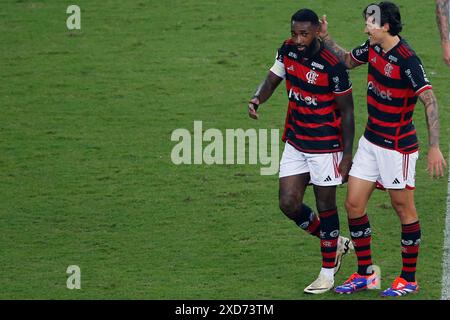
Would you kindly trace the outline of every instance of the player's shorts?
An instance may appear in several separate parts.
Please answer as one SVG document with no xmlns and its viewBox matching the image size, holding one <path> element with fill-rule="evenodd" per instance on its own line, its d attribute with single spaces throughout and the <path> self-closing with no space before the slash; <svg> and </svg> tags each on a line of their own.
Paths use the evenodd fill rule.
<svg viewBox="0 0 450 320">
<path fill-rule="evenodd" d="M 317 154 L 300 152 L 286 141 L 285 147 L 280 164 L 279 178 L 307 173 L 310 173 L 310 183 L 319 186 L 334 186 L 342 184 L 342 178 L 339 172 L 338 168 L 343 156 L 342 152 L 327 153 Z"/>
<path fill-rule="evenodd" d="M 380 147 L 370 142 L 364 136 L 359 139 L 359 144 L 349 175 L 364 180 L 377 183 L 377 187 L 383 189 L 404 189 L 415 190 L 415 168 L 418 157 L 418 152 L 407 154 L 403 154 L 397 151 Z"/>
</svg>

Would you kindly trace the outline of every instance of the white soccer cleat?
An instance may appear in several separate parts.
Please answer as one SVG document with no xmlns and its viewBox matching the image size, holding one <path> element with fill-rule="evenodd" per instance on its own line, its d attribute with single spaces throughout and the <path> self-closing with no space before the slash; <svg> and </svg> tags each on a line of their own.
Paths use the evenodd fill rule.
<svg viewBox="0 0 450 320">
<path fill-rule="evenodd" d="M 305 293 L 312 294 L 321 294 L 331 290 L 334 286 L 334 279 L 331 279 L 327 277 L 320 273 L 317 279 L 307 287 L 304 290 Z"/>
<path fill-rule="evenodd" d="M 341 265 L 342 257 L 346 254 L 351 250 L 354 250 L 354 246 L 351 240 L 345 237 L 339 235 L 338 242 L 336 256 L 334 270 L 334 274 L 336 274 L 340 269 Z"/>
</svg>

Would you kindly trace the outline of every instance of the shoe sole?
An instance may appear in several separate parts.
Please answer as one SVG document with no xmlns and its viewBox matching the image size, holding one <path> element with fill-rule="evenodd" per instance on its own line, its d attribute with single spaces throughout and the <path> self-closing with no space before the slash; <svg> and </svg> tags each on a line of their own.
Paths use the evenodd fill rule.
<svg viewBox="0 0 450 320">
<path fill-rule="evenodd" d="M 368 290 L 368 288 L 362 288 L 364 289 L 359 289 L 349 292 L 342 292 L 334 291 L 335 293 L 343 295 L 344 294 L 348 294 L 346 295 L 356 293 L 363 291 Z"/>
<path fill-rule="evenodd" d="M 309 292 L 306 288 L 304 291 L 305 294 L 322 294 L 327 292 L 333 289 L 333 287 L 330 288 L 322 289 L 321 289 L 310 291 Z"/>
<path fill-rule="evenodd" d="M 386 296 L 381 293 L 380 296 L 383 298 L 401 298 L 408 295 L 413 294 L 417 294 L 419 293 L 419 289 L 417 289 L 417 290 L 404 295 L 396 296 Z"/>
</svg>

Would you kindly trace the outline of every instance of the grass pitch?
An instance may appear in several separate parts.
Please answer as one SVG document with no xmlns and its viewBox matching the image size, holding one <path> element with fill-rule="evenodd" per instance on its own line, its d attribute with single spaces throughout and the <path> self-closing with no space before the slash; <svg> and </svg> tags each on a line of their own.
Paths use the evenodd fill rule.
<svg viewBox="0 0 450 320">
<path fill-rule="evenodd" d="M 239 1 L 235 0 L 217 1 L 170 0 L 164 1 L 76 1 L 81 9 L 81 31 L 67 31 L 66 24 L 68 3 L 57 1 L 4 0 L 0 16 L 1 63 L 0 172 L 0 299 L 377 299 L 379 291 L 371 291 L 343 297 L 331 293 L 318 296 L 305 296 L 302 289 L 315 279 L 320 269 L 319 242 L 294 226 L 277 208 L 278 176 L 261 176 L 258 165 L 173 165 L 170 155 L 175 143 L 170 140 L 171 132 L 179 127 L 192 130 L 194 120 L 202 120 L 204 128 L 282 129 L 287 103 L 283 87 L 261 109 L 258 123 L 247 118 L 246 103 L 272 64 L 276 49 L 289 35 L 289 17 L 302 6 L 328 16 L 330 32 L 339 43 L 349 50 L 365 41 L 361 12 L 368 1 Z M 420 294 L 407 299 L 439 299 L 444 222 L 447 188 L 447 179 L 431 180 L 426 173 L 427 134 L 422 103 L 417 103 L 415 119 L 422 147 L 417 167 L 416 202 L 422 226 L 422 243 L 417 276 L 421 286 Z M 443 64 L 433 2 L 398 0 L 405 26 L 403 34 L 422 59 L 439 101 L 441 124 L 441 149 L 448 155 L 450 108 L 448 87 L 450 72 Z M 382 289 L 389 285 L 401 268 L 400 241 L 400 224 L 385 193 L 375 192 L 368 209 L 373 230 L 373 260 L 382 269 Z M 366 121 L 366 66 L 351 72 L 356 110 L 356 146 Z M 81 290 L 68 290 L 66 269 L 70 264 L 81 267 Z M 346 256 L 336 282 L 341 282 L 356 269 L 356 256 Z M 349 234 L 343 204 L 346 188 L 340 187 L 338 193 L 342 233 Z M 304 201 L 313 204 L 312 189 L 308 191 Z"/>
</svg>

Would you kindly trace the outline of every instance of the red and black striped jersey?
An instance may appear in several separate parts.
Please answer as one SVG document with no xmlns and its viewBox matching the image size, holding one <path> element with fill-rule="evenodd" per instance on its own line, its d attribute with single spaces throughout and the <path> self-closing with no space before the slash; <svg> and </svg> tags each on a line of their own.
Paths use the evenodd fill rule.
<svg viewBox="0 0 450 320">
<path fill-rule="evenodd" d="M 289 100 L 282 141 L 287 141 L 298 150 L 307 153 L 329 153 L 343 150 L 341 127 L 341 117 L 335 101 L 335 96 L 350 94 L 352 89 L 348 73 L 344 65 L 340 63 L 338 58 L 328 50 L 320 42 L 320 50 L 313 56 L 308 59 L 300 56 L 297 46 L 290 40 L 286 40 L 278 51 L 275 62 L 270 71 L 281 78 L 285 79 L 286 87 Z"/>
<path fill-rule="evenodd" d="M 424 91 L 432 88 L 420 60 L 404 39 L 400 38 L 400 42 L 392 49 L 385 53 L 379 45 L 369 45 L 369 41 L 351 51 L 351 56 L 358 64 L 369 63 L 368 72 L 368 86 L 367 97 L 368 119 L 364 136 L 371 142 L 384 148 L 396 150 L 405 154 L 411 153 L 418 150 L 418 141 L 413 121 L 414 108 L 418 99 L 418 95 Z"/>
</svg>

